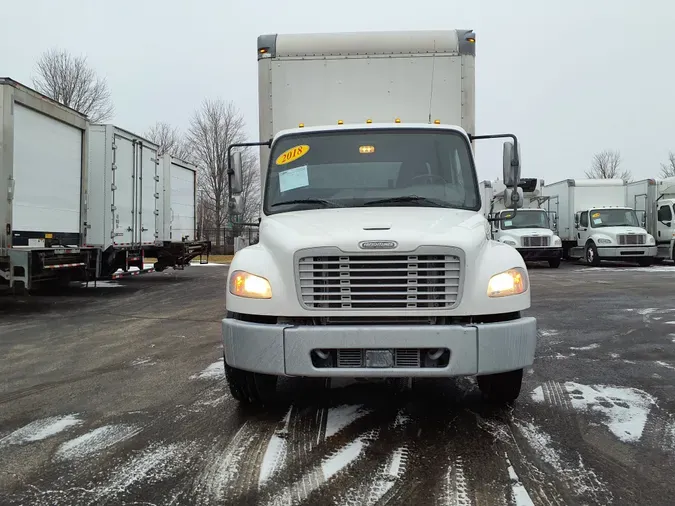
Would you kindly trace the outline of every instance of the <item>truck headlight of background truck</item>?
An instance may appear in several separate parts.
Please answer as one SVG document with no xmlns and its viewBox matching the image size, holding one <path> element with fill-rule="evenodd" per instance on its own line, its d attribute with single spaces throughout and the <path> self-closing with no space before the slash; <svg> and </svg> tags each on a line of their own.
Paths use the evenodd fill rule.
<svg viewBox="0 0 675 506">
<path fill-rule="evenodd" d="M 232 273 L 230 280 L 230 293 L 240 297 L 260 299 L 272 299 L 272 293 L 271 285 L 267 279 L 248 272 L 239 270 Z"/>
<path fill-rule="evenodd" d="M 598 244 L 611 244 L 612 242 L 612 240 L 607 238 L 598 238 L 597 240 Z"/>
<path fill-rule="evenodd" d="M 528 278 L 524 269 L 520 268 L 514 268 L 495 275 L 490 278 L 487 291 L 489 297 L 500 297 L 521 294 L 527 291 L 528 287 Z"/>
</svg>

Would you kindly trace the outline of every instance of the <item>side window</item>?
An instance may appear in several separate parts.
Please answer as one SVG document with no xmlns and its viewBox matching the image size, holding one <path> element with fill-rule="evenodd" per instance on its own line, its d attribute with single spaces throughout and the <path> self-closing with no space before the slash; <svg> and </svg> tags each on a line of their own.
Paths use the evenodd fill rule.
<svg viewBox="0 0 675 506">
<path fill-rule="evenodd" d="M 588 227 L 589 222 L 588 221 L 588 211 L 584 211 L 586 212 L 582 212 L 580 216 L 580 226 L 584 227 Z"/>
<path fill-rule="evenodd" d="M 658 213 L 658 221 L 665 222 L 673 221 L 672 220 L 673 216 L 672 212 L 671 207 L 670 205 L 664 205 L 659 208 Z"/>
</svg>

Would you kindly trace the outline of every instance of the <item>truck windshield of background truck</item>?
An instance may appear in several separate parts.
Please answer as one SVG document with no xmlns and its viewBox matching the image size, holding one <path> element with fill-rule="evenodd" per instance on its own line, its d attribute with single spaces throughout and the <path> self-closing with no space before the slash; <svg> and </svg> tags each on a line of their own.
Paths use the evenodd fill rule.
<svg viewBox="0 0 675 506">
<path fill-rule="evenodd" d="M 502 230 L 537 228 L 550 229 L 548 214 L 544 210 L 530 211 L 521 209 L 515 213 L 512 211 L 502 211 L 500 214 L 501 221 L 500 221 Z"/>
<path fill-rule="evenodd" d="M 264 198 L 264 213 L 269 214 L 330 207 L 401 206 L 442 207 L 477 211 L 481 208 L 477 179 L 468 141 L 459 132 L 425 129 L 351 130 L 297 134 L 279 139 L 272 148 Z"/>
<path fill-rule="evenodd" d="M 597 228 L 623 226 L 638 227 L 640 226 L 637 216 L 634 210 L 630 209 L 596 209 L 590 211 L 590 224 L 592 228 Z"/>
</svg>

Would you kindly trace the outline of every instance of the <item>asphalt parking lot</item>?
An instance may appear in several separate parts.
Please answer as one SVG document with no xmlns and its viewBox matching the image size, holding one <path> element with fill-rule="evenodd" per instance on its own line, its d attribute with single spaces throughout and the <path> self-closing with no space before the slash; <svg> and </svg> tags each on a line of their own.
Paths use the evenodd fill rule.
<svg viewBox="0 0 675 506">
<path fill-rule="evenodd" d="M 674 266 L 599 268 L 563 264 L 560 269 L 530 268 L 534 305 L 528 313 L 537 317 L 540 335 L 535 366 L 528 372 L 520 399 L 512 409 L 497 410 L 484 404 L 472 379 L 425 382 L 415 394 L 397 392 L 383 384 L 343 381 L 322 392 L 296 380 L 282 383 L 282 394 L 289 400 L 273 412 L 244 412 L 230 396 L 223 375 L 219 320 L 223 317 L 226 266 L 196 266 L 183 272 L 168 271 L 71 291 L 60 296 L 0 297 L 0 504 L 50 505 L 131 504 L 162 505 L 197 504 L 434 505 L 672 504 L 675 491 L 675 343 Z"/>
</svg>

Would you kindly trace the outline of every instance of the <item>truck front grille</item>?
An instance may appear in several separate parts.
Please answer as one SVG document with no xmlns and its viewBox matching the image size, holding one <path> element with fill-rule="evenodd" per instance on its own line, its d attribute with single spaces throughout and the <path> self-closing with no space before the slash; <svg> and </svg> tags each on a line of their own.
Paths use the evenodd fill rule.
<svg viewBox="0 0 675 506">
<path fill-rule="evenodd" d="M 459 302 L 461 278 L 461 262 L 459 256 L 448 254 L 352 254 L 348 255 L 304 255 L 298 259 L 296 274 L 300 293 L 301 304 L 307 309 L 353 310 L 402 309 L 434 309 L 451 308 Z"/>
<path fill-rule="evenodd" d="M 627 235 L 618 235 L 617 237 L 619 245 L 644 245 L 646 242 L 646 234 L 629 234 Z"/>
<path fill-rule="evenodd" d="M 524 236 L 522 239 L 524 247 L 548 247 L 549 245 L 550 238 L 545 236 Z"/>
</svg>

